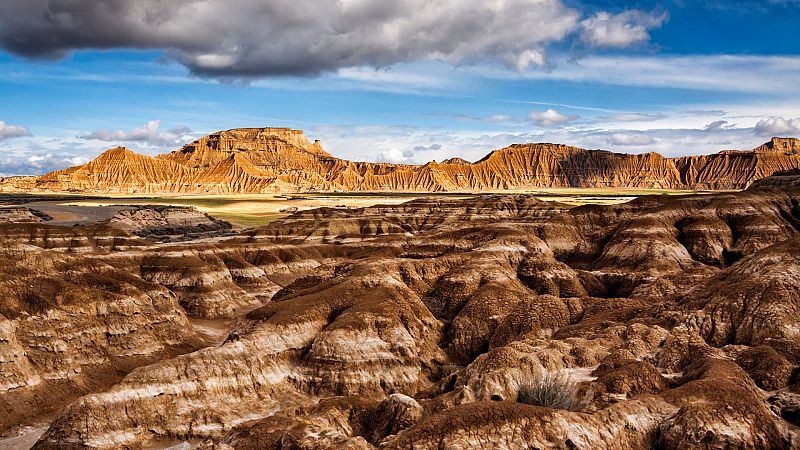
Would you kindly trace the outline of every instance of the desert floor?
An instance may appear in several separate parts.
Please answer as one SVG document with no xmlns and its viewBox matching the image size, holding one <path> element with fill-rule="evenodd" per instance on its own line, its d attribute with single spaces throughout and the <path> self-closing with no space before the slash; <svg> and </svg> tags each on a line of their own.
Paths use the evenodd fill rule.
<svg viewBox="0 0 800 450">
<path fill-rule="evenodd" d="M 124 207 L 134 205 L 154 205 L 193 206 L 213 216 L 230 222 L 238 228 L 248 228 L 265 225 L 294 211 L 322 207 L 336 207 L 359 208 L 382 204 L 386 205 L 403 203 L 412 199 L 438 197 L 453 199 L 470 197 L 478 195 L 492 195 L 497 193 L 451 193 L 441 194 L 419 193 L 302 193 L 298 194 L 256 194 L 185 196 L 126 196 L 122 195 L 102 197 L 92 196 L 84 200 L 77 196 L 72 195 L 67 199 L 36 201 L 25 205 L 53 216 L 53 223 L 67 225 L 94 223 L 108 219 Z M 645 195 L 683 195 L 699 193 L 692 191 L 590 188 L 569 188 L 565 189 L 545 189 L 533 191 L 510 191 L 506 193 L 529 193 L 544 201 L 556 201 L 575 206 L 590 204 L 620 204 Z"/>
</svg>

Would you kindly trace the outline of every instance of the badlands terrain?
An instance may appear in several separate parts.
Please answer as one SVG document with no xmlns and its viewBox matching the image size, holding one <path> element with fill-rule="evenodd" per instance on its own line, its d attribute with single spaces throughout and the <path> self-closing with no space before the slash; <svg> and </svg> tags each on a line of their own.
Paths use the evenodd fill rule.
<svg viewBox="0 0 800 450">
<path fill-rule="evenodd" d="M 156 159 L 114 148 L 86 165 L 41 176 L 5 179 L 0 197 L 0 431 L 0 448 L 407 449 L 527 448 L 601 449 L 682 448 L 800 448 L 800 172 L 797 140 L 776 138 L 755 150 L 673 160 L 655 155 L 625 155 L 546 144 L 511 146 L 472 164 L 462 161 L 414 166 L 356 163 L 333 158 L 298 132 L 279 129 L 247 129 L 216 133 Z M 360 206 L 335 197 L 327 207 L 285 207 L 265 225 L 250 227 L 231 223 L 188 204 L 149 204 L 141 198 L 110 200 L 108 194 L 264 193 L 302 190 L 437 191 Z M 614 186 L 631 189 L 743 189 L 738 191 L 675 195 L 642 195 L 626 203 L 576 205 L 520 193 L 469 194 L 470 190 L 586 187 L 609 189 Z"/>
<path fill-rule="evenodd" d="M 608 449 L 641 448 L 795 448 L 800 445 L 800 172 L 784 172 L 755 182 L 745 191 L 686 196 L 648 195 L 624 204 L 573 206 L 522 195 L 480 195 L 458 198 L 429 196 L 398 204 L 359 208 L 327 207 L 293 212 L 263 227 L 234 231 L 224 222 L 186 207 L 125 207 L 95 222 L 60 227 L 30 207 L 30 196 L 7 196 L 0 236 L 0 431 L 0 446 L 43 449 L 86 448 L 329 449 L 552 448 Z"/>
<path fill-rule="evenodd" d="M 0 192 L 63 192 L 143 194 L 201 194 L 322 192 L 474 192 L 527 190 L 539 188 L 622 188 L 688 190 L 729 190 L 744 189 L 752 183 L 777 171 L 800 168 L 800 140 L 792 138 L 775 138 L 751 151 L 727 150 L 713 155 L 667 158 L 655 153 L 630 155 L 600 150 L 588 150 L 557 144 L 519 144 L 491 152 L 479 161 L 471 163 L 459 158 L 419 165 L 354 162 L 334 157 L 323 149 L 319 140 L 311 144 L 302 131 L 279 128 L 244 128 L 217 132 L 199 139 L 173 152 L 152 157 L 135 153 L 122 147 L 112 148 L 87 164 L 53 172 L 37 177 L 12 177 L 0 179 Z"/>
</svg>

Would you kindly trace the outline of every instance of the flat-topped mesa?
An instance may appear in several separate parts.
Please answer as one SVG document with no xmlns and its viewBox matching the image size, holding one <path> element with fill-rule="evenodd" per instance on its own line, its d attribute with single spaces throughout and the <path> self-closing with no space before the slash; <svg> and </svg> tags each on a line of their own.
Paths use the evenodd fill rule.
<svg viewBox="0 0 800 450">
<path fill-rule="evenodd" d="M 789 138 L 773 137 L 771 141 L 755 149 L 755 153 L 768 153 L 775 152 L 789 154 L 797 154 L 800 150 L 800 139 L 796 138 Z"/>
<path fill-rule="evenodd" d="M 293 154 L 304 154 L 320 158 L 332 158 L 330 154 L 324 151 L 318 139 L 311 143 L 305 135 L 303 131 L 286 128 L 240 128 L 217 132 L 201 138 L 174 152 L 158 157 L 182 163 L 194 168 L 207 168 L 227 158 L 234 153 L 261 153 L 274 154 L 281 153 L 286 155 Z M 263 156 L 251 155 L 258 159 L 263 159 Z"/>
</svg>

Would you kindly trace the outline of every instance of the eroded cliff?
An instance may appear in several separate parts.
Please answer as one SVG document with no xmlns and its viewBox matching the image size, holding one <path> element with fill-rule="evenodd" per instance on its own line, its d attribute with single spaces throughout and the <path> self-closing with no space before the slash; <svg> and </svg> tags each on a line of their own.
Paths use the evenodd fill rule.
<svg viewBox="0 0 800 450">
<path fill-rule="evenodd" d="M 319 142 L 310 143 L 301 131 L 277 128 L 249 128 L 221 131 L 199 139 L 172 153 L 152 157 L 136 154 L 124 148 L 113 148 L 87 164 L 50 173 L 34 179 L 10 178 L 0 180 L 0 188 L 7 191 L 32 190 L 108 193 L 264 193 L 320 191 L 410 191 L 421 192 L 522 190 L 547 187 L 642 188 L 654 189 L 723 190 L 744 189 L 754 182 L 776 172 L 800 167 L 800 140 L 787 138 L 776 138 L 752 151 L 724 151 L 713 155 L 667 158 L 655 153 L 623 154 L 597 150 L 588 150 L 556 144 L 520 144 L 492 152 L 478 162 L 470 163 L 454 157 L 441 163 L 431 162 L 420 166 L 396 164 L 353 162 L 333 157 L 323 150 Z"/>
</svg>

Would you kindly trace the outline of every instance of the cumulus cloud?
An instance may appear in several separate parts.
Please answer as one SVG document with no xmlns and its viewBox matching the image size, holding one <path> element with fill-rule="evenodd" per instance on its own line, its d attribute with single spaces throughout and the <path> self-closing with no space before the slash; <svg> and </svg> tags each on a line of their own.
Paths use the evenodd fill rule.
<svg viewBox="0 0 800 450">
<path fill-rule="evenodd" d="M 703 129 L 706 131 L 710 131 L 727 129 L 731 129 L 736 126 L 725 120 L 718 120 L 707 124 Z"/>
<path fill-rule="evenodd" d="M 607 143 L 611 145 L 624 146 L 639 146 L 652 144 L 656 142 L 652 137 L 642 134 L 620 133 L 613 133 L 606 140 Z"/>
<path fill-rule="evenodd" d="M 18 125 L 14 125 L 8 124 L 4 121 L 0 121 L 0 141 L 17 137 L 22 137 L 31 136 L 30 131 L 26 128 Z"/>
<path fill-rule="evenodd" d="M 548 65 L 547 47 L 580 34 L 592 46 L 623 47 L 649 38 L 647 30 L 661 24 L 665 18 L 634 10 L 614 15 L 602 12 L 584 21 L 580 10 L 566 6 L 562 0 L 489 0 L 478 2 L 455 0 L 270 0 L 136 0 L 77 1 L 73 0 L 5 0 L 0 18 L 0 46 L 13 53 L 29 57 L 60 58 L 75 50 L 124 48 L 165 50 L 165 58 L 181 63 L 200 76 L 246 78 L 281 75 L 315 75 L 347 68 L 384 67 L 403 62 L 437 59 L 456 64 L 499 63 L 512 70 Z"/>
<path fill-rule="evenodd" d="M 651 14 L 638 10 L 630 10 L 614 15 L 604 12 L 598 12 L 593 16 L 582 21 L 580 25 L 583 29 L 581 36 L 582 40 L 593 47 L 600 47 L 617 48 L 626 47 L 636 44 L 649 41 L 650 37 L 649 29 L 660 27 L 667 18 L 667 13 Z"/>
<path fill-rule="evenodd" d="M 580 117 L 576 115 L 567 115 L 559 112 L 552 108 L 544 111 L 534 111 L 529 114 L 528 119 L 540 126 L 548 127 L 577 120 Z"/>
<path fill-rule="evenodd" d="M 20 149 L 2 149 L 0 152 L 0 176 L 27 175 L 37 175 L 72 166 L 80 165 L 88 162 L 90 158 L 86 156 L 70 154 L 70 152 L 65 153 L 44 151 L 40 149 L 31 149 L 29 145 Z"/>
<path fill-rule="evenodd" d="M 762 136 L 770 136 L 793 135 L 800 134 L 800 118 L 790 119 L 786 119 L 782 117 L 772 117 L 766 119 L 760 120 L 755 126 L 754 130 L 757 135 Z"/>
<path fill-rule="evenodd" d="M 187 127 L 182 126 L 159 132 L 160 120 L 151 120 L 141 127 L 128 130 L 108 130 L 102 129 L 77 136 L 82 139 L 121 143 L 128 142 L 138 142 L 161 147 L 176 145 L 182 143 L 185 136 L 192 132 Z"/>
<path fill-rule="evenodd" d="M 378 153 L 375 158 L 375 162 L 390 163 L 402 163 L 407 162 L 408 158 L 407 153 L 396 148 L 390 148 L 385 150 Z"/>
</svg>

